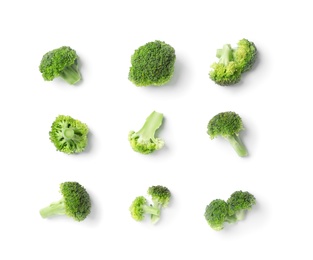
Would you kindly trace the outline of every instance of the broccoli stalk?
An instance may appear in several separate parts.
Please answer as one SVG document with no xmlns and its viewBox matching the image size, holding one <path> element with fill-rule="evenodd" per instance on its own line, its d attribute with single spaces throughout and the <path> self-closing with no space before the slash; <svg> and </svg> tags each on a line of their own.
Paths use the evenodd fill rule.
<svg viewBox="0 0 313 260">
<path fill-rule="evenodd" d="M 143 126 L 138 132 L 130 131 L 128 138 L 132 147 L 134 151 L 144 154 L 148 154 L 160 149 L 164 146 L 164 141 L 160 139 L 155 137 L 155 133 L 158 128 L 162 125 L 163 118 L 163 114 L 153 111 L 146 120 Z"/>
<path fill-rule="evenodd" d="M 144 219 L 146 214 L 153 216 L 154 215 L 159 216 L 160 212 L 160 210 L 152 206 L 149 206 L 147 201 L 145 197 L 141 196 L 137 197 L 136 197 L 134 201 L 132 203 L 129 209 L 131 214 L 132 218 L 137 221 L 141 221 Z M 155 222 L 152 221 L 153 225 Z"/>
<path fill-rule="evenodd" d="M 59 76 L 65 80 L 67 82 L 72 85 L 80 81 L 81 79 L 81 75 L 78 66 L 77 61 L 75 61 L 74 64 L 71 65 L 66 67 L 60 72 Z"/>
<path fill-rule="evenodd" d="M 54 215 L 65 215 L 65 205 L 63 197 L 62 199 L 56 202 L 51 203 L 50 205 L 40 210 L 40 214 L 43 218 L 47 218 Z"/>
<path fill-rule="evenodd" d="M 226 136 L 224 137 L 231 145 L 240 157 L 244 157 L 248 155 L 248 152 L 246 148 L 240 138 L 237 134 L 233 134 L 235 135 Z"/>
<path fill-rule="evenodd" d="M 234 60 L 233 57 L 233 51 L 230 45 L 229 44 L 225 44 L 222 49 L 217 50 L 217 54 L 216 55 L 219 59 L 219 63 L 221 63 L 225 65 L 228 65 L 229 62 Z"/>
</svg>

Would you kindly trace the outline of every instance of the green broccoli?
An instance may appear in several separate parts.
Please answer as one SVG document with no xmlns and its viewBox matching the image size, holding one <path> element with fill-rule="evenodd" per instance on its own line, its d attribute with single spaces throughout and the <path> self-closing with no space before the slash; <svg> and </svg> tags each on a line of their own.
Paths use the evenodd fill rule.
<svg viewBox="0 0 313 260">
<path fill-rule="evenodd" d="M 80 81 L 81 79 L 81 75 L 78 66 L 78 57 L 76 51 L 66 46 L 64 46 L 46 53 L 42 58 L 39 68 L 45 81 L 52 81 L 54 78 L 59 77 L 63 78 L 66 82 L 72 85 Z"/>
<path fill-rule="evenodd" d="M 91 203 L 89 195 L 83 186 L 76 182 L 65 182 L 60 184 L 60 191 L 63 197 L 59 201 L 55 202 L 44 208 L 40 210 L 40 215 L 41 213 L 42 218 L 47 218 L 56 215 L 66 215 L 73 218 L 76 221 L 82 221 L 89 215 L 91 207 Z"/>
<path fill-rule="evenodd" d="M 134 151 L 144 154 L 148 154 L 160 149 L 164 146 L 164 141 L 160 139 L 155 137 L 155 133 L 158 128 L 162 125 L 163 118 L 163 114 L 153 111 L 146 120 L 144 125 L 143 126 L 138 132 L 132 131 L 129 132 L 128 139 L 130 143 L 130 144 Z"/>
<path fill-rule="evenodd" d="M 131 65 L 128 78 L 132 82 L 139 87 L 144 86 L 148 86 L 152 85 L 159 86 L 163 85 L 169 82 L 173 75 L 174 71 L 174 66 L 176 58 L 175 52 L 174 48 L 164 42 L 156 40 L 156 41 L 148 43 L 138 48 L 134 53 L 131 58 Z"/>
<path fill-rule="evenodd" d="M 159 209 L 152 206 L 149 206 L 147 201 L 145 197 L 141 196 L 137 197 L 136 197 L 134 201 L 132 203 L 129 209 L 131 214 L 132 218 L 137 221 L 142 221 L 145 217 L 146 214 L 150 214 L 152 217 L 152 215 L 159 216 L 160 212 L 160 210 Z"/>
<path fill-rule="evenodd" d="M 88 140 L 87 136 L 88 132 L 88 128 L 87 125 L 69 116 L 59 115 L 52 124 L 51 129 L 49 133 L 51 142 L 55 145 L 56 149 L 67 154 L 80 153 L 86 148 Z"/>
<path fill-rule="evenodd" d="M 161 209 L 167 207 L 170 201 L 171 195 L 171 193 L 169 189 L 163 186 L 157 185 L 158 186 L 153 186 L 149 187 L 147 194 L 151 196 L 153 204 L 153 207 L 159 209 L 161 212 Z M 158 215 L 151 215 L 151 221 L 154 223 L 158 222 L 160 218 L 160 214 Z"/>
<path fill-rule="evenodd" d="M 210 136 L 212 140 L 213 139 L 218 136 L 221 136 L 227 140 L 232 146 L 235 150 L 239 156 L 243 157 L 249 155 L 239 136 L 239 132 L 244 129 L 243 126 L 242 120 L 239 115 L 233 112 L 223 112 L 214 116 L 209 122 L 207 128 L 207 132 Z"/>
<path fill-rule="evenodd" d="M 206 207 L 204 216 L 211 228 L 217 231 L 221 231 L 224 227 L 224 223 L 226 222 L 231 223 L 235 222 L 235 220 L 229 216 L 229 209 L 228 205 L 225 201 L 220 199 L 215 199 L 217 200 L 214 200 L 207 206 Z"/>
<path fill-rule="evenodd" d="M 235 191 L 230 197 L 227 201 L 227 203 L 229 206 L 229 214 L 230 216 L 234 216 L 237 220 L 241 220 L 244 219 L 245 214 L 247 210 L 251 210 L 252 206 L 256 204 L 256 200 L 254 196 L 248 192 L 239 191 Z"/>
<path fill-rule="evenodd" d="M 224 223 L 234 223 L 243 219 L 246 211 L 251 209 L 253 205 L 257 204 L 254 196 L 248 192 L 236 191 L 231 196 L 226 203 L 224 200 L 218 199 L 214 200 L 206 207 L 204 216 L 207 222 L 213 230 L 219 231 L 224 228 Z"/>
<path fill-rule="evenodd" d="M 241 74 L 251 69 L 256 60 L 257 56 L 257 50 L 253 42 L 251 42 L 246 39 L 243 39 L 238 42 L 238 47 L 233 50 L 230 44 L 225 44 L 222 49 L 218 49 L 216 55 L 219 59 L 219 63 L 213 63 L 211 67 L 212 69 L 209 74 L 211 79 L 217 84 L 222 86 L 226 86 L 231 85 L 238 83 L 241 79 Z"/>
</svg>

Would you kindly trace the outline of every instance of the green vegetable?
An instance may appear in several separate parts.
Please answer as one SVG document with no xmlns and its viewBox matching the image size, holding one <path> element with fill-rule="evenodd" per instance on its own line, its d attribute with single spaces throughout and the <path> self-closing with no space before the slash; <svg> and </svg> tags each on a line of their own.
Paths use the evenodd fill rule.
<svg viewBox="0 0 313 260">
<path fill-rule="evenodd" d="M 168 188 L 158 185 L 156 186 L 152 186 L 148 188 L 148 195 L 150 195 L 152 199 L 153 205 L 149 203 L 147 199 L 143 196 L 140 196 L 135 199 L 132 203 L 129 209 L 132 217 L 134 219 L 137 221 L 142 221 L 145 217 L 145 215 L 150 215 L 151 223 L 155 224 L 160 220 L 161 212 L 162 209 L 168 206 L 171 197 L 171 193 Z"/>
<path fill-rule="evenodd" d="M 239 115 L 234 112 L 223 112 L 214 116 L 209 122 L 207 128 L 207 132 L 210 136 L 212 140 L 213 139 L 218 136 L 221 136 L 227 140 L 232 146 L 235 150 L 239 156 L 243 157 L 249 155 L 239 136 L 239 132 L 244 129 L 243 126 L 242 120 Z"/>
<path fill-rule="evenodd" d="M 60 184 L 60 191 L 63 197 L 59 201 L 55 202 L 44 208 L 40 210 L 40 213 L 43 218 L 48 218 L 55 215 L 66 215 L 73 218 L 76 221 L 82 221 L 89 215 L 91 207 L 91 203 L 89 195 L 83 186 L 76 182 L 65 182 Z"/>
<path fill-rule="evenodd" d="M 238 83 L 241 79 L 241 74 L 245 72 L 250 70 L 255 62 L 257 57 L 257 50 L 253 42 L 251 42 L 246 39 L 243 39 L 238 42 L 238 47 L 233 50 L 230 44 L 225 44 L 222 49 L 218 49 L 216 55 L 219 59 L 219 63 L 213 63 L 211 66 L 212 69 L 209 74 L 211 79 L 217 84 L 222 86 L 226 86 L 231 85 Z"/>
<path fill-rule="evenodd" d="M 161 139 L 155 137 L 155 133 L 158 128 L 162 125 L 163 118 L 163 114 L 162 114 L 155 111 L 150 114 L 142 128 L 137 132 L 133 131 L 130 131 L 128 137 L 130 144 L 134 151 L 144 154 L 148 154 L 160 149 L 164 146 L 164 141 Z"/>
<path fill-rule="evenodd" d="M 234 223 L 243 220 L 245 214 L 247 210 L 251 210 L 252 206 L 256 204 L 256 200 L 254 196 L 248 192 L 236 191 L 231 196 L 226 203 L 224 200 L 218 199 L 214 200 L 206 207 L 204 216 L 207 222 L 212 229 L 219 231 L 224 228 L 224 223 Z"/>
<path fill-rule="evenodd" d="M 55 120 L 52 125 L 51 130 L 49 133 L 51 142 L 55 145 L 56 149 L 67 154 L 80 153 L 86 148 L 88 140 L 87 136 L 88 132 L 88 128 L 87 125 L 69 116 L 59 115 Z"/>
<path fill-rule="evenodd" d="M 64 46 L 46 53 L 43 57 L 40 64 L 39 69 L 42 74 L 43 78 L 47 81 L 51 81 L 55 78 L 60 77 L 64 79 L 67 83 L 71 84 L 75 84 L 81 80 L 81 75 L 78 66 L 78 57 L 76 51 L 66 46 Z"/>
<path fill-rule="evenodd" d="M 173 75 L 174 71 L 174 66 L 176 58 L 175 52 L 174 48 L 164 42 L 156 40 L 156 41 L 148 43 L 138 48 L 134 53 L 131 58 L 131 66 L 128 77 L 130 81 L 134 83 L 138 87 L 144 86 L 148 86 L 152 85 L 159 86 L 163 85 L 169 82 Z"/>
</svg>

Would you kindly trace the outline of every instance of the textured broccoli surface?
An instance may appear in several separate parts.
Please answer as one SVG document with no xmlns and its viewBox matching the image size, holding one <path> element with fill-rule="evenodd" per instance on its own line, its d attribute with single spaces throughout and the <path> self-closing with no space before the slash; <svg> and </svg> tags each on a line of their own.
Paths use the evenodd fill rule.
<svg viewBox="0 0 313 260">
<path fill-rule="evenodd" d="M 219 58 L 219 62 L 211 65 L 212 70 L 209 73 L 210 78 L 217 84 L 222 86 L 226 86 L 233 85 L 237 83 L 241 80 L 241 75 L 245 72 L 250 70 L 255 62 L 257 57 L 257 50 L 254 43 L 249 41 L 246 39 L 242 39 L 237 43 L 237 48 L 233 49 L 230 44 L 225 44 L 222 49 L 218 49 L 216 53 L 217 58 Z"/>
<path fill-rule="evenodd" d="M 149 206 L 148 202 L 145 197 L 141 196 L 137 197 L 136 197 L 134 201 L 132 203 L 129 209 L 131 214 L 132 218 L 137 221 L 141 221 L 144 220 L 146 214 L 147 215 L 148 214 L 152 216 L 152 215 L 159 216 L 160 212 L 160 210 L 151 206 Z"/>
<path fill-rule="evenodd" d="M 64 46 L 46 53 L 42 58 L 39 69 L 42 74 L 43 78 L 47 81 L 51 81 L 55 78 L 60 77 L 64 79 L 68 83 L 72 85 L 80 81 L 81 79 L 81 75 L 78 66 L 78 57 L 76 51 L 66 46 Z"/>
<path fill-rule="evenodd" d="M 229 206 L 229 215 L 234 215 L 237 220 L 241 220 L 243 219 L 245 215 L 247 210 L 251 210 L 252 206 L 256 204 L 256 200 L 254 196 L 248 192 L 239 191 L 235 191 L 230 197 L 227 201 L 227 203 Z"/>
<path fill-rule="evenodd" d="M 148 154 L 160 149 L 164 146 L 164 142 L 162 139 L 158 138 L 155 137 L 155 133 L 158 128 L 162 125 L 163 118 L 163 114 L 153 111 L 146 120 L 144 125 L 143 126 L 138 132 L 132 131 L 129 132 L 128 139 L 130 143 L 130 144 L 134 151 L 144 154 Z"/>
<path fill-rule="evenodd" d="M 49 133 L 51 142 L 55 145 L 56 149 L 67 154 L 80 153 L 86 148 L 88 141 L 87 134 L 88 136 L 88 129 L 87 125 L 69 116 L 59 115 L 52 124 L 51 129 Z"/>
<path fill-rule="evenodd" d="M 159 86 L 163 85 L 169 82 L 173 75 L 174 71 L 174 66 L 176 58 L 175 52 L 174 48 L 164 42 L 156 40 L 156 41 L 148 43 L 138 48 L 134 53 L 131 58 L 131 65 L 128 77 L 130 81 L 134 83 L 138 87 L 144 86 L 148 86 L 152 85 Z"/>
<path fill-rule="evenodd" d="M 65 182 L 60 184 L 60 191 L 63 197 L 59 201 L 55 202 L 44 208 L 40 210 L 40 213 L 43 218 L 47 218 L 56 215 L 66 215 L 72 218 L 76 221 L 83 221 L 90 213 L 91 207 L 91 203 L 89 195 L 86 190 L 83 186 L 76 182 Z"/>
<path fill-rule="evenodd" d="M 206 206 L 205 213 L 204 215 L 207 222 L 212 229 L 219 231 L 223 229 L 225 223 L 234 223 L 243 220 L 246 211 L 251 209 L 253 205 L 257 204 L 254 196 L 248 192 L 237 191 L 232 194 L 230 198 L 226 201 L 219 199 L 213 200 L 210 204 Z"/>
<path fill-rule="evenodd" d="M 243 125 L 242 120 L 240 116 L 234 112 L 223 112 L 214 116 L 209 122 L 207 128 L 207 132 L 209 136 L 213 139 L 218 136 L 225 138 L 232 146 L 235 150 L 239 156 L 243 157 L 249 155 L 239 136 L 239 132 L 243 130 Z"/>
</svg>

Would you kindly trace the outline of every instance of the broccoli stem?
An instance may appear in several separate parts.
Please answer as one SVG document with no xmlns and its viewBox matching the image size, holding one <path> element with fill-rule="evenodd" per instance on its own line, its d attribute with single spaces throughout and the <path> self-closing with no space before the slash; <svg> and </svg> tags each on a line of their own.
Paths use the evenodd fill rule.
<svg viewBox="0 0 313 260">
<path fill-rule="evenodd" d="M 151 113 L 146 120 L 144 125 L 143 126 L 137 133 L 138 134 L 142 137 L 139 138 L 143 139 L 148 140 L 155 140 L 154 137 L 156 131 L 162 124 L 163 116 L 164 115 L 155 111 Z"/>
<path fill-rule="evenodd" d="M 219 63 L 221 63 L 225 65 L 229 65 L 227 64 L 231 61 L 233 61 L 233 51 L 230 45 L 229 44 L 225 44 L 222 49 L 217 50 L 216 56 L 219 58 L 220 58 Z"/>
<path fill-rule="evenodd" d="M 151 206 L 145 205 L 143 207 L 144 212 L 148 214 L 159 216 L 160 214 L 160 210 Z"/>
<path fill-rule="evenodd" d="M 48 206 L 40 210 L 40 215 L 41 213 L 42 218 L 46 218 L 55 215 L 65 215 L 65 208 L 64 201 L 62 198 L 60 201 L 54 202 L 52 203 Z"/>
<path fill-rule="evenodd" d="M 235 213 L 235 214 L 237 221 L 243 220 L 245 216 L 246 210 L 240 210 Z"/>
<path fill-rule="evenodd" d="M 60 73 L 60 77 L 61 77 L 70 84 L 74 84 L 81 80 L 81 76 L 79 71 L 78 68 L 77 62 L 76 62 L 71 66 L 69 66 L 63 69 L 64 70 Z"/>
<path fill-rule="evenodd" d="M 224 138 L 229 141 L 229 142 L 232 146 L 239 156 L 244 157 L 248 155 L 247 149 L 245 147 L 238 135 L 231 135 L 233 136 L 228 136 Z"/>
</svg>

